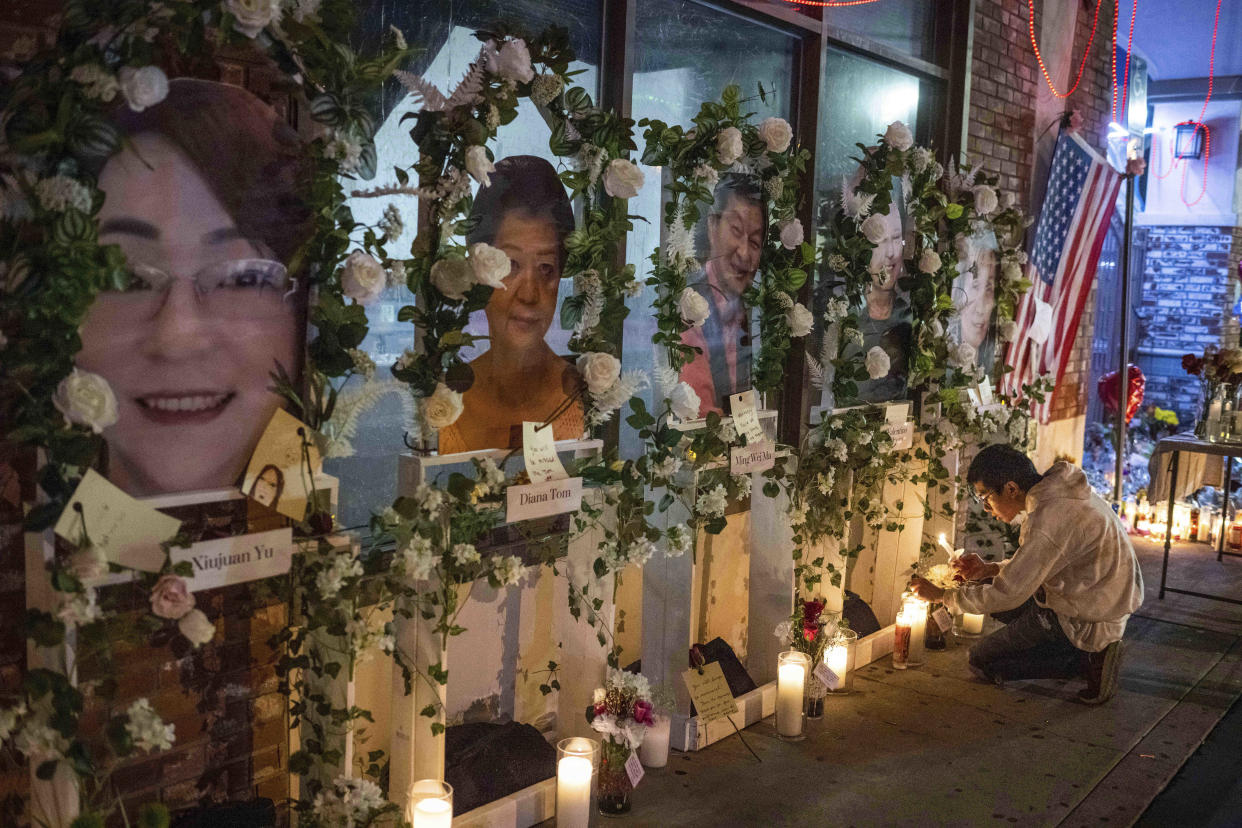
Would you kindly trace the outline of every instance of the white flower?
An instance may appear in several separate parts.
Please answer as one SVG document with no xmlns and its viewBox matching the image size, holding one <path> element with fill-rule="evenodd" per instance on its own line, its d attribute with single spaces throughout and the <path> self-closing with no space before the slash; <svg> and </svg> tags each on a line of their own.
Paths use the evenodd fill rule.
<svg viewBox="0 0 1242 828">
<path fill-rule="evenodd" d="M 690 420 L 698 418 L 700 410 L 701 401 L 695 389 L 684 381 L 679 381 L 669 396 L 672 414 L 682 420 Z"/>
<path fill-rule="evenodd" d="M 369 305 L 377 299 L 387 286 L 387 276 L 381 264 L 374 258 L 365 252 L 359 250 L 351 253 L 344 263 L 341 274 L 341 285 L 344 295 L 362 305 Z"/>
<path fill-rule="evenodd" d="M 710 189 L 714 188 L 718 182 L 719 177 L 719 173 L 714 167 L 709 164 L 699 164 L 693 171 L 693 177 L 701 182 Z"/>
<path fill-rule="evenodd" d="M 505 289 L 504 278 L 510 274 L 511 268 L 510 259 L 504 251 L 485 243 L 480 242 L 471 245 L 469 249 L 469 261 L 475 282 L 484 285 L 494 288 Z"/>
<path fill-rule="evenodd" d="M 985 185 L 980 185 L 973 188 L 974 203 L 976 211 L 982 215 L 988 215 L 996 211 L 999 205 L 997 195 L 995 191 L 992 187 Z"/>
<path fill-rule="evenodd" d="M 51 212 L 62 212 L 70 208 L 89 214 L 92 206 L 92 198 L 89 188 L 70 176 L 58 175 L 38 181 L 35 187 L 35 196 L 42 208 Z"/>
<path fill-rule="evenodd" d="M 676 558 L 684 555 L 692 550 L 694 538 L 690 531 L 681 526 L 673 526 L 668 529 L 666 535 L 666 556 Z"/>
<path fill-rule="evenodd" d="M 314 23 L 319 21 L 319 10 L 323 0 L 293 0 L 289 11 L 292 18 L 299 23 Z M 404 37 L 400 31 L 391 25 L 390 29 L 394 34 L 395 45 L 400 49 L 406 49 Z"/>
<path fill-rule="evenodd" d="M 460 566 L 464 566 L 481 561 L 481 557 L 475 546 L 471 544 L 458 543 L 452 547 L 451 554 L 456 564 Z"/>
<path fill-rule="evenodd" d="M 472 145 L 465 151 L 465 161 L 468 174 L 484 187 L 490 186 L 490 173 L 495 171 L 494 163 L 488 157 L 485 146 L 479 145 Z"/>
<path fill-rule="evenodd" d="M 911 158 L 912 167 L 916 173 L 921 173 L 930 165 L 933 160 L 932 152 L 928 149 L 923 147 L 918 147 L 913 152 Z"/>
<path fill-rule="evenodd" d="M 940 270 L 942 263 L 940 256 L 933 248 L 925 248 L 921 254 L 918 263 L 919 270 L 928 274 L 934 274 Z"/>
<path fill-rule="evenodd" d="M 792 624 L 790 620 L 786 620 L 778 623 L 774 629 L 774 635 L 778 640 L 784 644 L 790 643 L 792 639 Z"/>
<path fill-rule="evenodd" d="M 491 491 L 500 492 L 505 482 L 505 474 L 491 457 L 485 457 L 477 463 L 480 473 L 480 478 L 483 484 Z"/>
<path fill-rule="evenodd" d="M 545 106 L 555 99 L 564 88 L 564 81 L 560 75 L 553 73 L 544 73 L 534 79 L 530 95 L 532 102 L 540 106 Z"/>
<path fill-rule="evenodd" d="M 404 229 L 404 224 L 402 216 L 398 207 L 394 204 L 390 203 L 386 207 L 379 223 L 379 227 L 383 233 L 384 240 L 391 243 L 400 237 Z"/>
<path fill-rule="evenodd" d="M 591 394 L 600 394 L 608 390 L 617 380 L 620 375 L 621 366 L 619 361 L 612 355 L 601 352 L 589 352 L 579 356 L 576 365 Z"/>
<path fill-rule="evenodd" d="M 394 363 L 393 368 L 399 371 L 407 370 L 413 366 L 417 360 L 417 355 L 412 349 L 406 348 Z"/>
<path fill-rule="evenodd" d="M 788 149 L 792 140 L 792 130 L 789 123 L 780 117 L 769 117 L 762 121 L 758 129 L 758 135 L 765 142 L 768 152 L 781 153 Z"/>
<path fill-rule="evenodd" d="M 234 28 L 247 37 L 254 38 L 266 27 L 278 18 L 280 11 L 280 0 L 225 0 L 224 5 L 225 10 L 234 16 Z"/>
<path fill-rule="evenodd" d="M 359 828 L 373 823 L 378 812 L 387 804 L 379 787 L 369 780 L 359 778 L 337 777 L 332 786 L 317 794 L 312 805 L 317 824 L 342 828 Z"/>
<path fill-rule="evenodd" d="M 997 334 L 1001 341 L 1010 342 L 1015 339 L 1017 331 L 1017 325 L 1014 320 L 1006 319 L 998 321 L 997 328 Z"/>
<path fill-rule="evenodd" d="M 356 348 L 350 348 L 347 352 L 351 359 L 354 372 L 362 375 L 365 379 L 369 380 L 373 378 L 377 367 L 372 357 L 364 351 Z"/>
<path fill-rule="evenodd" d="M 334 556 L 329 566 L 323 569 L 317 574 L 315 583 L 321 598 L 326 599 L 334 598 L 344 586 L 345 579 L 352 577 L 359 577 L 364 573 L 361 563 L 349 552 Z"/>
<path fill-rule="evenodd" d="M 879 244 L 886 236 L 888 231 L 887 227 L 887 223 L 884 217 L 877 214 L 872 214 L 863 221 L 860 226 L 860 230 L 867 239 L 872 245 Z"/>
<path fill-rule="evenodd" d="M 749 496 L 751 493 L 753 482 L 752 478 L 750 474 L 732 475 L 738 499 L 743 499 Z"/>
<path fill-rule="evenodd" d="M 18 701 L 15 705 L 0 710 L 0 743 L 7 741 L 17 729 L 17 725 L 21 718 L 27 714 L 28 710 L 26 704 L 22 701 Z"/>
<path fill-rule="evenodd" d="M 97 434 L 118 421 L 117 400 L 108 382 L 101 376 L 75 368 L 60 382 L 52 401 L 69 423 L 86 426 Z"/>
<path fill-rule="evenodd" d="M 594 396 L 595 408 L 590 419 L 589 425 L 599 424 L 607 420 L 612 412 L 618 409 L 648 384 L 649 380 L 645 372 L 632 369 L 621 374 L 617 380 L 603 393 Z"/>
<path fill-rule="evenodd" d="M 1010 282 L 1015 282 L 1019 280 L 1023 277 L 1023 272 L 1021 264 L 1017 261 L 1013 259 L 1007 259 L 1002 266 L 1002 276 L 1005 281 Z"/>
<path fill-rule="evenodd" d="M 846 443 L 840 438 L 834 438 L 825 443 L 825 450 L 838 462 L 845 462 L 848 457 L 848 453 L 849 449 Z"/>
<path fill-rule="evenodd" d="M 470 263 L 463 259 L 457 258 L 442 258 L 431 267 L 430 278 L 432 283 L 448 300 L 459 301 L 464 299 L 466 294 L 474 284 L 474 272 Z"/>
<path fill-rule="evenodd" d="M 728 501 L 727 491 L 723 485 L 718 484 L 713 489 L 700 492 L 696 502 L 696 512 L 700 515 L 707 517 L 722 517 L 727 507 Z"/>
<path fill-rule="evenodd" d="M 884 135 L 883 140 L 888 146 L 900 151 L 904 151 L 910 148 L 913 144 L 913 137 L 909 128 L 902 121 L 895 121 L 888 126 Z"/>
<path fill-rule="evenodd" d="M 406 284 L 407 275 L 405 262 L 401 260 L 395 260 L 390 263 L 387 283 L 389 288 L 403 286 Z"/>
<path fill-rule="evenodd" d="M 847 269 L 849 264 L 847 259 L 841 254 L 833 254 L 828 257 L 827 263 L 830 269 L 836 272 L 841 272 Z"/>
<path fill-rule="evenodd" d="M 396 552 L 396 561 L 407 576 L 415 580 L 425 580 L 430 577 L 436 563 L 429 538 L 419 535 L 414 537 Z"/>
<path fill-rule="evenodd" d="M 445 383 L 440 382 L 431 396 L 426 399 L 423 408 L 423 414 L 429 426 L 436 429 L 441 429 L 449 426 L 456 422 L 463 410 L 463 399 L 461 394 L 450 389 Z"/>
<path fill-rule="evenodd" d="M 59 604 L 56 615 L 61 622 L 68 627 L 76 627 L 85 626 L 100 620 L 103 616 L 102 610 L 98 607 L 96 591 L 88 587 L 83 592 L 71 593 L 57 593 Z"/>
<path fill-rule="evenodd" d="M 830 494 L 835 483 L 835 475 L 833 469 L 829 468 L 826 472 L 817 475 L 816 482 L 817 488 L 821 494 L 826 496 Z"/>
<path fill-rule="evenodd" d="M 119 86 L 116 77 L 98 64 L 84 64 L 75 67 L 70 74 L 70 78 L 84 87 L 83 94 L 88 98 L 105 102 L 111 101 L 118 92 Z"/>
<path fill-rule="evenodd" d="M 533 80 L 534 74 L 530 55 L 525 41 L 519 38 L 515 38 L 504 43 L 496 54 L 495 65 L 496 72 L 506 79 L 521 82 L 529 82 Z"/>
<path fill-rule="evenodd" d="M 171 748 L 174 741 L 174 725 L 164 723 L 152 707 L 148 699 L 140 698 L 133 702 L 127 710 L 127 720 L 124 727 L 131 738 L 136 749 L 146 751 L 167 750 Z"/>
<path fill-rule="evenodd" d="M 512 586 L 518 584 L 526 574 L 527 568 L 523 563 L 521 558 L 516 556 L 509 556 L 505 557 L 498 557 L 493 560 L 494 567 L 493 572 L 495 579 L 503 586 Z"/>
<path fill-rule="evenodd" d="M 610 161 L 604 173 L 603 180 L 605 192 L 615 198 L 626 199 L 633 198 L 644 184 L 644 176 L 638 165 L 631 161 L 619 158 Z"/>
<path fill-rule="evenodd" d="M 192 609 L 178 621 L 178 631 L 196 648 L 210 641 L 215 636 L 215 626 L 200 609 Z"/>
<path fill-rule="evenodd" d="M 795 337 L 803 337 L 811 332 L 814 319 L 812 313 L 800 303 L 795 303 L 786 312 L 786 318 L 790 328 L 790 336 Z"/>
<path fill-rule="evenodd" d="M 1051 305 L 1033 296 L 1036 306 L 1034 317 L 1029 329 L 1028 335 L 1032 341 L 1038 344 L 1043 344 L 1048 338 L 1051 332 L 1052 326 L 1053 310 Z"/>
<path fill-rule="evenodd" d="M 855 327 L 847 327 L 844 332 L 844 338 L 847 344 L 857 345 L 861 346 L 863 342 L 863 336 L 860 330 Z"/>
<path fill-rule="evenodd" d="M 117 76 L 120 89 L 130 109 L 136 112 L 140 112 L 163 101 L 168 96 L 169 84 L 166 74 L 157 66 L 149 65 L 139 68 L 125 66 L 120 69 Z"/>
<path fill-rule="evenodd" d="M 697 290 L 688 287 L 683 290 L 678 300 L 678 307 L 681 318 L 692 327 L 699 327 L 705 322 L 710 313 L 710 307 L 708 301 Z"/>
<path fill-rule="evenodd" d="M 40 762 L 63 757 L 70 744 L 59 732 L 48 725 L 45 719 L 27 718 L 21 729 L 14 738 L 14 747 L 33 762 Z"/>
<path fill-rule="evenodd" d="M 876 380 L 880 379 L 888 375 L 891 367 L 889 357 L 882 347 L 878 346 L 874 346 L 868 352 L 865 359 L 865 366 L 871 379 Z"/>
<path fill-rule="evenodd" d="M 89 543 L 72 552 L 69 561 L 69 570 L 79 581 L 89 581 L 100 577 L 108 572 L 108 561 L 102 550 L 93 544 Z"/>
<path fill-rule="evenodd" d="M 977 355 L 976 348 L 969 343 L 962 342 L 951 348 L 948 357 L 950 364 L 959 369 L 974 365 Z"/>
<path fill-rule="evenodd" d="M 804 230 L 801 221 L 795 218 L 786 222 L 781 225 L 780 234 L 780 239 L 782 246 L 786 249 L 792 250 L 801 245 L 805 237 Z"/>
<path fill-rule="evenodd" d="M 843 177 L 841 191 L 842 209 L 845 214 L 856 221 L 861 220 L 870 214 L 872 205 L 876 194 L 862 192 L 856 189 L 858 181 Z"/>
<path fill-rule="evenodd" d="M 741 132 L 735 127 L 730 126 L 720 131 L 717 136 L 717 158 L 721 164 L 727 166 L 731 165 L 741 157 L 744 151 L 743 141 Z"/>
<path fill-rule="evenodd" d="M 327 158 L 338 161 L 341 171 L 345 173 L 354 173 L 360 168 L 362 148 L 361 144 L 351 138 L 347 135 L 336 131 L 326 145 L 324 151 Z"/>
</svg>

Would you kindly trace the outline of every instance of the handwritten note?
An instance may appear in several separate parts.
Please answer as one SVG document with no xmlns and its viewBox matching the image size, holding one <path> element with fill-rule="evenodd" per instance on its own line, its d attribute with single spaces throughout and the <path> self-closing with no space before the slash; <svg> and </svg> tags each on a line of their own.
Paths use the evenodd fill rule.
<svg viewBox="0 0 1242 828">
<path fill-rule="evenodd" d="M 886 422 L 894 424 L 902 423 L 906 422 L 909 418 L 911 403 L 907 402 L 886 404 L 885 415 Z"/>
<path fill-rule="evenodd" d="M 994 400 L 993 390 L 991 380 L 985 380 L 978 384 L 978 393 L 981 404 L 987 406 L 993 404 Z"/>
<path fill-rule="evenodd" d="M 736 431 L 745 437 L 748 445 L 752 445 L 764 440 L 765 435 L 758 419 L 756 407 L 756 397 L 753 388 L 730 396 L 730 408 L 733 418 Z"/>
<path fill-rule="evenodd" d="M 312 438 L 313 430 L 284 410 L 278 409 L 268 423 L 252 456 L 243 481 L 242 491 L 250 498 L 296 521 L 302 520 L 305 516 L 314 476 L 320 469 L 322 461 Z"/>
<path fill-rule="evenodd" d="M 645 771 L 638 756 L 637 752 L 632 752 L 624 765 L 627 774 L 632 787 L 637 787 L 644 775 Z"/>
<path fill-rule="evenodd" d="M 576 477 L 559 480 L 550 480 L 540 483 L 510 486 L 506 491 L 507 504 L 506 518 L 509 523 L 576 511 L 580 508 L 582 497 L 582 477 Z"/>
<path fill-rule="evenodd" d="M 284 574 L 290 570 L 293 546 L 291 527 L 281 529 L 196 543 L 188 548 L 173 548 L 169 553 L 173 562 L 189 561 L 194 569 L 193 577 L 186 580 L 190 589 L 195 592 Z"/>
<path fill-rule="evenodd" d="M 164 553 L 159 544 L 175 536 L 181 525 L 180 521 L 161 513 L 129 495 L 92 469 L 87 471 L 53 529 L 56 535 L 75 545 L 83 542 L 83 529 L 92 544 L 99 548 L 110 562 L 126 567 L 151 572 L 159 572 L 164 562 Z"/>
<path fill-rule="evenodd" d="M 831 690 L 836 690 L 841 688 L 842 684 L 842 679 L 830 668 L 826 662 L 820 661 L 814 670 L 813 675 L 826 687 Z"/>
<path fill-rule="evenodd" d="M 932 612 L 932 619 L 936 624 L 942 633 L 947 633 L 952 629 L 953 621 L 951 614 L 942 606 Z"/>
<path fill-rule="evenodd" d="M 713 662 L 704 666 L 702 673 L 693 668 L 683 672 L 683 678 L 696 709 L 696 714 L 702 723 L 736 714 L 739 710 L 718 662 Z"/>
<path fill-rule="evenodd" d="M 555 450 L 552 427 L 537 428 L 540 424 L 528 421 L 523 423 L 523 452 L 527 471 L 531 483 L 535 484 L 553 480 L 565 480 L 568 476 Z"/>
<path fill-rule="evenodd" d="M 754 472 L 760 472 L 773 468 L 775 460 L 775 450 L 774 443 L 765 439 L 753 443 L 749 443 L 745 446 L 730 446 L 730 473 L 734 475 L 746 474 Z"/>
</svg>

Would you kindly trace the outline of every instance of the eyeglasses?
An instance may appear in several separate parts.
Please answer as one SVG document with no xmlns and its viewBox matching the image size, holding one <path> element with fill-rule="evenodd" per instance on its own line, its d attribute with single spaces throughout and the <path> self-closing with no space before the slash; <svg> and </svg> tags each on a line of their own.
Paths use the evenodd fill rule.
<svg viewBox="0 0 1242 828">
<path fill-rule="evenodd" d="M 95 300 L 106 310 L 132 317 L 135 321 L 149 319 L 158 313 L 174 280 L 187 277 L 194 284 L 196 296 L 205 315 L 233 319 L 261 319 L 280 315 L 290 310 L 297 283 L 282 263 L 264 259 L 240 259 L 214 263 L 203 268 L 191 277 L 174 276 L 159 268 L 141 262 L 132 265 L 132 276 L 126 290 L 105 290 Z"/>
<path fill-rule="evenodd" d="M 982 494 L 972 487 L 969 488 L 970 493 L 974 500 L 986 508 L 991 509 L 990 500 L 998 495 L 996 492 L 986 491 Z"/>
</svg>

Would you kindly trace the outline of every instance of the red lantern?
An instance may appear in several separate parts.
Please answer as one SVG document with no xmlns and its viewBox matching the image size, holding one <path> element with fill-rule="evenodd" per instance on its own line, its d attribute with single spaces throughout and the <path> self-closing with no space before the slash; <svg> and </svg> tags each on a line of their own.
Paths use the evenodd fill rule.
<svg viewBox="0 0 1242 828">
<path fill-rule="evenodd" d="M 1128 367 L 1128 390 L 1125 415 L 1127 424 L 1130 423 L 1142 404 L 1145 390 L 1145 376 L 1138 366 L 1131 364 Z M 1115 416 L 1118 409 L 1118 400 L 1120 387 L 1119 372 L 1113 371 L 1102 376 L 1098 382 L 1097 389 L 1102 403 L 1110 416 Z"/>
</svg>

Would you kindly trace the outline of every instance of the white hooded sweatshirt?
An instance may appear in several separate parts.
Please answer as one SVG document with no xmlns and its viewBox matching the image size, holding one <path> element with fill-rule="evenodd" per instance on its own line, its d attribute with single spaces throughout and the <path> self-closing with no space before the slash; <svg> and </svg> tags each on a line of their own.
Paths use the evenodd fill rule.
<svg viewBox="0 0 1242 828">
<path fill-rule="evenodd" d="M 943 603 L 954 612 L 993 613 L 1017 608 L 1043 586 L 1045 599 L 1040 604 L 1054 610 L 1068 639 L 1079 649 L 1093 653 L 1122 638 L 1128 617 L 1142 604 L 1144 590 L 1141 571 L 1125 529 L 1109 505 L 1092 490 L 1082 470 L 1065 461 L 1057 462 L 1027 494 L 1027 517 L 1021 529 L 1019 549 L 1009 561 L 1003 563 L 992 584 L 969 584 L 946 592 Z"/>
</svg>

